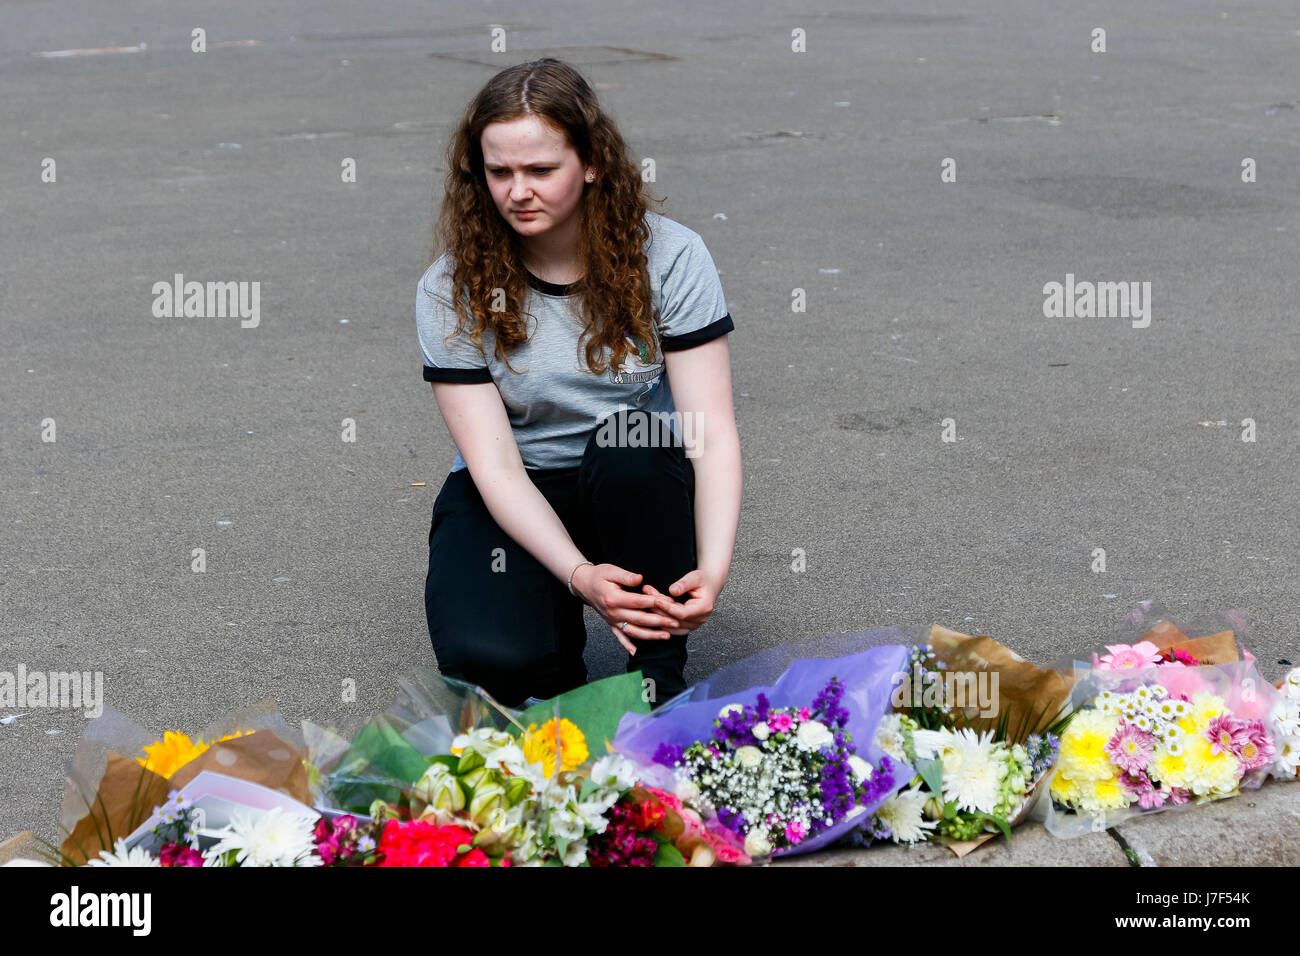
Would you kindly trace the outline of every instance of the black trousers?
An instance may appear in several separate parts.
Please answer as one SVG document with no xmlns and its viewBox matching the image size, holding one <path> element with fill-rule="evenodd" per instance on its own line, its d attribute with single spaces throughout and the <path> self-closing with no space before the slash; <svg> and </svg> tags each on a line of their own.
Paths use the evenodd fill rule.
<svg viewBox="0 0 1300 956">
<path fill-rule="evenodd" d="M 424 591 L 429 633 L 441 673 L 480 685 L 506 705 L 516 706 L 529 697 L 545 699 L 584 684 L 588 678 L 583 656 L 586 639 L 582 600 L 502 530 L 490 514 L 467 468 L 449 474 L 435 501 L 429 534 L 429 567 Z M 642 580 L 666 595 L 671 584 L 697 566 L 694 520 L 694 467 L 681 446 L 662 437 L 667 433 L 655 422 L 657 441 L 640 446 L 600 445 L 593 430 L 579 467 L 527 471 L 529 478 L 550 503 L 582 553 L 595 564 L 610 563 L 643 576 Z M 628 656 L 627 671 L 638 670 L 653 681 L 653 699 L 661 703 L 685 689 L 686 635 L 674 635 L 666 640 L 640 640 L 630 637 L 638 652 Z M 615 641 L 602 622 L 600 640 Z M 632 416 L 647 414 L 630 409 L 616 414 Z"/>
</svg>

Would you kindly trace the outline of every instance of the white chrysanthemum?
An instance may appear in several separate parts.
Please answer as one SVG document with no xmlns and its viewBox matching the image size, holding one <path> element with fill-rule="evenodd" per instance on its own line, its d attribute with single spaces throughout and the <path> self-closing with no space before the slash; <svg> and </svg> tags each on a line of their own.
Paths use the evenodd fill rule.
<svg viewBox="0 0 1300 956">
<path fill-rule="evenodd" d="M 924 841 L 937 825 L 937 821 L 925 819 L 923 810 L 930 795 L 926 792 L 921 790 L 919 784 L 907 790 L 897 792 L 877 810 L 877 815 L 881 822 L 889 827 L 894 842 L 912 844 Z"/>
<path fill-rule="evenodd" d="M 1150 697 L 1151 693 L 1149 688 L 1147 685 L 1143 685 L 1138 687 L 1135 693 L 1138 702 L 1146 702 Z"/>
<path fill-rule="evenodd" d="M 952 736 L 950 747 L 943 753 L 943 794 L 945 801 L 956 801 L 958 809 L 992 813 L 998 801 L 1000 789 L 1007 772 L 1006 761 L 999 758 L 991 730 L 978 735 L 969 728 L 963 728 Z"/>
<path fill-rule="evenodd" d="M 1162 685 L 1158 684 L 1149 685 L 1153 698 L 1162 700 L 1168 696 L 1168 690 Z"/>
<path fill-rule="evenodd" d="M 98 858 L 87 861 L 87 866 L 99 867 L 106 866 L 148 867 L 161 867 L 160 860 L 150 854 L 139 845 L 127 850 L 124 839 L 120 838 L 115 841 L 113 851 L 101 850 Z"/>
<path fill-rule="evenodd" d="M 237 851 L 235 865 L 255 867 L 321 866 L 321 859 L 316 855 L 313 834 L 316 817 L 303 814 L 288 813 L 277 807 L 265 812 L 255 811 L 249 813 L 239 810 L 232 811 L 230 824 L 218 830 L 201 830 L 202 835 L 221 838 L 219 842 L 204 852 L 206 866 L 221 866 L 220 858 L 233 849 Z"/>
</svg>

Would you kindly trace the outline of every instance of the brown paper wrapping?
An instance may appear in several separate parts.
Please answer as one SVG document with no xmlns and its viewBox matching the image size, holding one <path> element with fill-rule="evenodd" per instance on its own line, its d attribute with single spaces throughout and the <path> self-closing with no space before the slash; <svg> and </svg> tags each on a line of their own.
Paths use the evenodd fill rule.
<svg viewBox="0 0 1300 956">
<path fill-rule="evenodd" d="M 936 624 L 932 626 L 929 641 L 937 658 L 943 662 L 947 670 L 965 672 L 994 671 L 998 673 L 998 709 L 996 717 L 980 719 L 977 706 L 966 706 L 963 715 L 974 730 L 996 725 L 1005 714 L 1008 719 L 1007 726 L 1012 730 L 1026 728 L 1013 742 L 1023 742 L 1025 736 L 1053 722 L 1068 699 L 1073 682 L 1073 676 L 1039 668 L 990 637 L 966 635 Z"/>
</svg>

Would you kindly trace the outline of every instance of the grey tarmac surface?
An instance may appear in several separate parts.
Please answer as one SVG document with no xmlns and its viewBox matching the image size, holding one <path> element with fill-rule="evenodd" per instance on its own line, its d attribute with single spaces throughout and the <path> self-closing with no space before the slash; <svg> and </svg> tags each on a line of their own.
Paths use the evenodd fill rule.
<svg viewBox="0 0 1300 956">
<path fill-rule="evenodd" d="M 1295 320 L 1300 128 L 1300 18 L 1288 2 L 877 4 L 500 3 L 490 6 L 380 2 L 329 11 L 307 4 L 1 3 L 0 312 L 6 345 L 0 365 L 0 669 L 102 671 L 107 701 L 149 728 L 199 730 L 240 705 L 274 697 L 288 719 L 349 726 L 388 705 L 402 670 L 434 664 L 421 605 L 430 510 L 455 453 L 420 367 L 412 300 L 428 256 L 446 139 L 468 100 L 498 68 L 550 54 L 583 68 L 638 157 L 654 158 L 664 213 L 702 234 L 719 268 L 731 313 L 734 392 L 745 461 L 745 496 L 732 573 L 711 621 L 695 634 L 688 679 L 781 641 L 931 622 L 993 636 L 1040 663 L 1105 641 L 1132 604 L 1150 597 L 1191 618 L 1244 610 L 1247 643 L 1272 681 L 1297 659 L 1297 329 Z M 28 827 L 53 836 L 64 767 L 87 723 L 79 712 L 32 708 L 0 730 L 0 837 Z M 188 279 L 261 282 L 260 320 L 154 318 L 152 284 L 180 273 Z M 1043 286 L 1067 278 L 1152 283 L 1151 324 L 1136 329 L 1128 318 L 1045 318 Z M 621 654 L 589 611 L 591 676 L 620 670 Z M 493 24 L 506 28 L 507 53 L 489 52 Z M 132 53 L 34 54 L 144 45 Z M 193 28 L 207 29 L 208 52 L 190 52 Z M 1090 52 L 1094 27 L 1107 30 L 1107 52 Z M 357 160 L 358 182 L 340 181 L 346 157 Z M 791 52 L 792 30 L 806 30 L 807 53 Z M 956 182 L 939 181 L 944 158 L 956 160 Z M 44 158 L 56 160 L 57 182 L 40 181 Z M 190 571 L 195 548 L 206 549 L 207 572 Z M 357 441 L 340 441 L 344 418 L 356 421 Z M 1257 162 L 1257 182 L 1241 181 L 1246 157 Z M 791 311 L 793 289 L 805 290 L 807 311 Z M 356 681 L 357 702 L 342 702 L 343 681 Z"/>
</svg>

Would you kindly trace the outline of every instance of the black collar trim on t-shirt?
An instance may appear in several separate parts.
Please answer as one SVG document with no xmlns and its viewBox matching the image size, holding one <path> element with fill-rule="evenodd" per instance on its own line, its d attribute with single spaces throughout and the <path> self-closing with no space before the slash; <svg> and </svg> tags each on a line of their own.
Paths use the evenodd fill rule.
<svg viewBox="0 0 1300 956">
<path fill-rule="evenodd" d="M 538 277 L 525 269 L 526 280 L 530 286 L 548 295 L 557 296 L 568 296 L 576 293 L 580 283 L 576 281 L 572 283 L 560 284 L 549 282 Z"/>
</svg>

